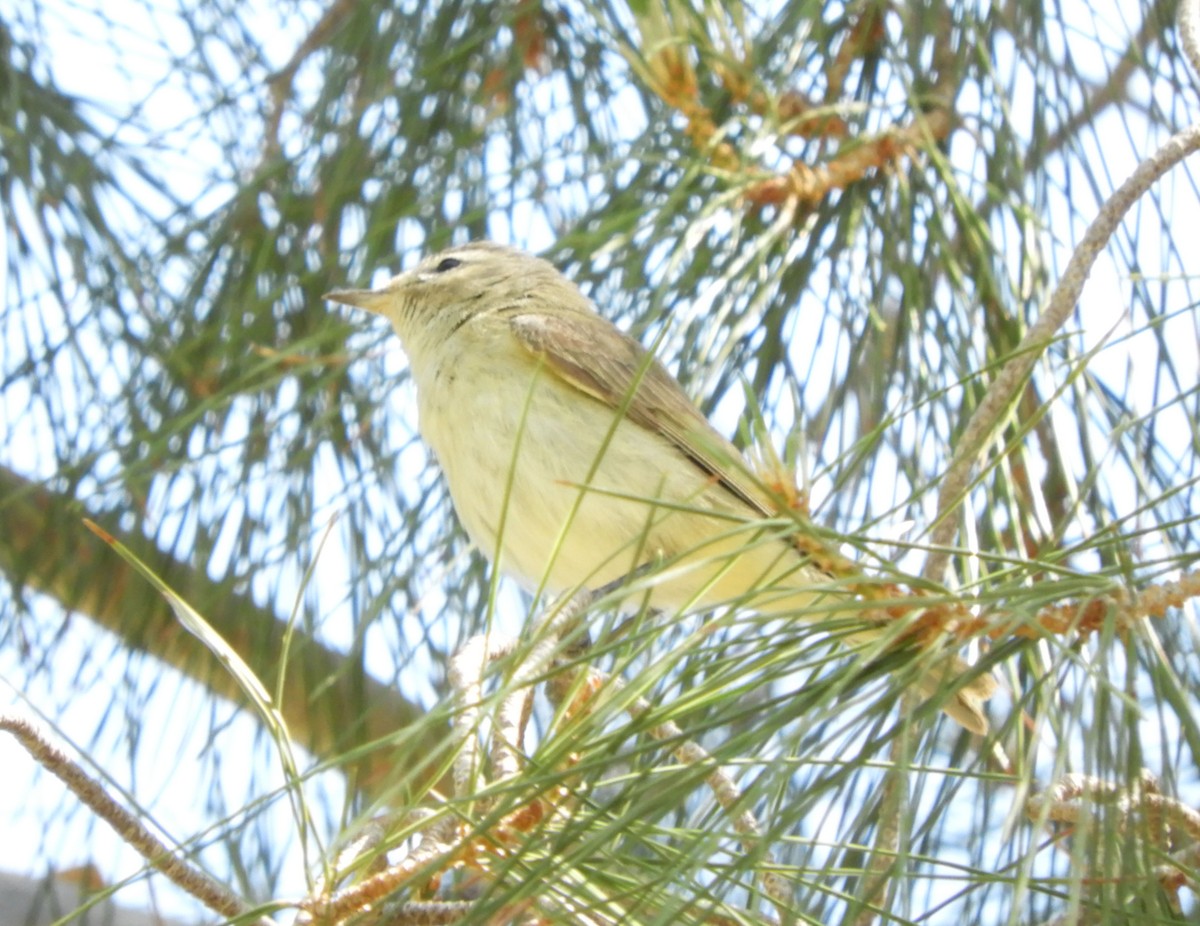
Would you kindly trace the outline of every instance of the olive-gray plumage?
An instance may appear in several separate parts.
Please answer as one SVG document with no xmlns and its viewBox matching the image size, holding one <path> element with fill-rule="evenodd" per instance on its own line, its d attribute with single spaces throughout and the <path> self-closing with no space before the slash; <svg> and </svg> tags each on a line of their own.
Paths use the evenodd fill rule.
<svg viewBox="0 0 1200 926">
<path fill-rule="evenodd" d="M 597 312 L 583 294 L 548 262 L 515 249 L 478 241 L 440 252 L 374 290 L 336 290 L 328 298 L 387 316 L 403 344 L 417 391 L 419 429 L 444 470 L 457 514 L 472 539 L 497 566 L 532 587 L 557 591 L 600 587 L 657 558 L 666 564 L 649 582 L 650 603 L 661 608 L 703 607 L 731 601 L 766 612 L 822 619 L 837 596 L 830 579 L 812 565 L 773 527 L 761 524 L 776 511 L 735 448 L 712 427 L 662 365 Z M 982 707 L 994 684 L 985 676 L 947 701 L 944 709 L 971 730 L 986 730 Z M 953 656 L 921 688 L 931 694 L 947 674 L 962 669 Z"/>
</svg>

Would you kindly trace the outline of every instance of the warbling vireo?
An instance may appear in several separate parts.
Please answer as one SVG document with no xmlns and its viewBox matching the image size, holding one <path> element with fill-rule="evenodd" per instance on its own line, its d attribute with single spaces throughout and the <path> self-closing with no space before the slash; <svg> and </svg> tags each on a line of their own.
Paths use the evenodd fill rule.
<svg viewBox="0 0 1200 926">
<path fill-rule="evenodd" d="M 531 587 L 557 592 L 605 585 L 657 559 L 663 566 L 648 579 L 650 604 L 660 609 L 699 608 L 731 602 L 763 612 L 823 620 L 838 596 L 836 584 L 786 539 L 777 522 L 755 529 L 780 509 L 752 476 L 738 451 L 709 424 L 670 374 L 642 346 L 599 315 L 583 294 L 548 262 L 512 248 L 481 241 L 440 252 L 374 290 L 338 290 L 328 299 L 383 315 L 391 321 L 407 355 L 416 389 L 420 432 L 440 460 L 459 519 L 475 544 L 499 567 Z M 974 679 L 945 700 L 942 708 L 969 730 L 987 730 L 982 704 L 995 688 L 989 675 Z M 949 654 L 924 676 L 920 688 L 927 697 L 960 681 L 966 664 Z"/>
</svg>

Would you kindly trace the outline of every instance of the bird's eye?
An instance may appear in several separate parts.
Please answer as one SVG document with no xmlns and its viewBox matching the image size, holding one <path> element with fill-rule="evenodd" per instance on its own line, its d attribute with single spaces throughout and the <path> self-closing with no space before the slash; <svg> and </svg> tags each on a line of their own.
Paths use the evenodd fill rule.
<svg viewBox="0 0 1200 926">
<path fill-rule="evenodd" d="M 436 273 L 443 273 L 448 271 L 461 265 L 462 261 L 456 258 L 448 257 L 440 261 L 436 268 Z"/>
</svg>

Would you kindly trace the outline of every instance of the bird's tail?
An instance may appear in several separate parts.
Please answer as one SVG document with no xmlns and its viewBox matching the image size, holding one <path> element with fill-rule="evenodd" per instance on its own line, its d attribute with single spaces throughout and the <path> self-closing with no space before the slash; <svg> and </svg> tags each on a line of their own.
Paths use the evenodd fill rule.
<svg viewBox="0 0 1200 926">
<path fill-rule="evenodd" d="M 856 597 L 851 590 L 833 578 L 834 570 L 806 560 L 797 560 L 793 547 L 772 541 L 747 544 L 743 536 L 728 532 L 698 548 L 694 559 L 683 558 L 670 572 L 655 582 L 653 605 L 664 608 L 730 605 L 750 608 L 763 614 L 823 624 L 852 613 L 862 614 L 871 602 L 861 602 L 852 610 L 841 606 Z M 983 735 L 988 729 L 984 703 L 997 691 L 996 681 L 989 673 L 979 674 L 956 653 L 922 653 L 917 691 L 926 699 L 937 702 L 943 711 L 970 732 Z M 878 625 L 845 634 L 844 644 L 877 643 L 886 627 Z M 858 567 L 845 559 L 846 573 Z M 694 591 L 701 583 L 705 590 L 698 598 Z M 897 645 L 903 645 L 902 637 L 896 637 Z"/>
<path fill-rule="evenodd" d="M 991 673 L 981 672 L 955 653 L 920 651 L 913 656 L 918 662 L 915 689 L 922 698 L 937 703 L 941 710 L 970 732 L 983 735 L 989 730 L 984 706 L 999 688 Z M 752 601 L 752 606 L 762 612 L 782 616 L 786 615 L 818 623 L 831 621 L 844 614 L 839 605 L 846 598 L 836 592 L 817 591 L 824 576 L 809 572 L 791 589 L 775 586 Z M 876 655 L 881 655 L 878 638 L 886 632 L 884 626 L 877 625 L 845 634 L 842 641 L 848 646 L 871 644 Z M 904 646 L 903 637 L 895 639 L 897 646 Z"/>
<path fill-rule="evenodd" d="M 917 690 L 923 698 L 938 702 L 943 712 L 972 733 L 983 735 L 989 731 L 984 707 L 986 701 L 994 695 L 998 687 L 995 678 L 989 673 L 977 674 L 965 681 L 975 670 L 960 656 L 951 654 L 928 668 L 917 683 Z"/>
</svg>

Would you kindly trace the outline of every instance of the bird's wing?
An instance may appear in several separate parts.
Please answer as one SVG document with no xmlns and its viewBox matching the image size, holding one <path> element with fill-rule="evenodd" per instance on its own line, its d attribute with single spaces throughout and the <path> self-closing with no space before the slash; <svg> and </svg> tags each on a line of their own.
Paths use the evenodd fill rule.
<svg viewBox="0 0 1200 926">
<path fill-rule="evenodd" d="M 735 447 L 716 431 L 685 394 L 674 378 L 644 347 L 599 316 L 581 313 L 565 316 L 528 313 L 509 314 L 507 320 L 518 341 L 545 364 L 547 370 L 571 386 L 616 410 L 623 409 L 626 419 L 665 438 L 688 459 L 754 511 L 768 517 L 773 513 L 770 500 L 746 472 L 745 462 Z"/>
</svg>

